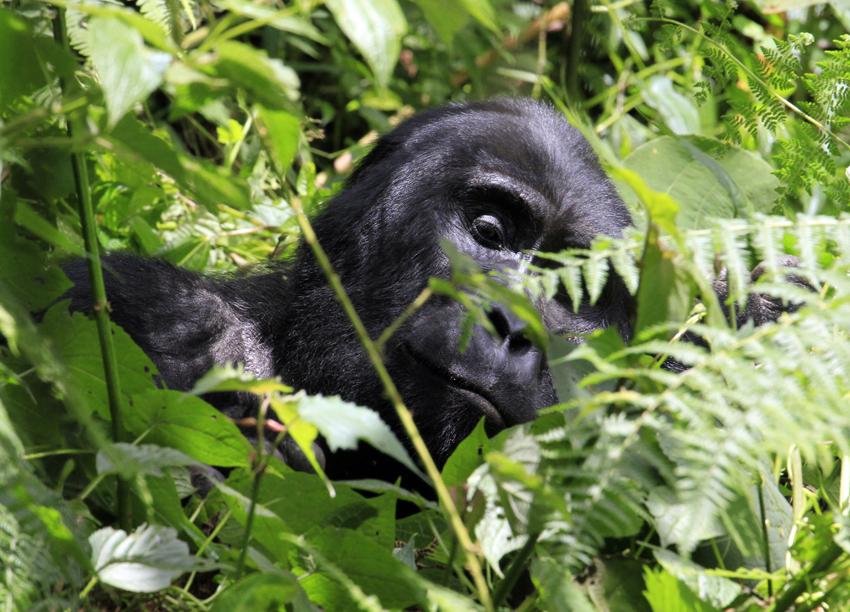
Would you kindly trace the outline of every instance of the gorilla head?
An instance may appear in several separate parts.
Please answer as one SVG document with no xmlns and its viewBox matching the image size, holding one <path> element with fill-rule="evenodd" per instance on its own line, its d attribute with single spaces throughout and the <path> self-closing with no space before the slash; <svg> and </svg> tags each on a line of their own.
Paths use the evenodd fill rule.
<svg viewBox="0 0 850 612">
<path fill-rule="evenodd" d="M 446 240 L 488 272 L 526 266 L 532 250 L 554 251 L 569 247 L 587 247 L 597 234 L 619 235 L 631 220 L 584 138 L 551 109 L 528 100 L 505 99 L 482 103 L 450 106 L 418 114 L 381 139 L 343 189 L 314 222 L 316 233 L 372 337 L 377 337 L 415 298 L 433 277 L 448 277 L 451 266 L 439 243 Z M 188 389 L 212 364 L 238 361 L 259 376 L 281 375 L 285 382 L 313 393 L 334 394 L 379 411 L 394 426 L 396 417 L 350 324 L 308 248 L 302 245 L 295 259 L 274 273 L 229 279 L 198 276 L 158 261 L 117 254 L 106 258 L 106 284 L 114 318 L 155 361 L 167 386 Z M 475 327 L 466 351 L 459 350 L 464 311 L 448 298 L 433 297 L 406 322 L 385 346 L 386 364 L 438 464 L 442 462 L 483 416 L 490 431 L 533 418 L 538 409 L 557 401 L 544 354 L 524 336 L 522 323 L 503 305 L 493 303 L 488 315 L 497 336 Z M 627 326 L 630 298 L 615 277 L 599 302 L 574 310 L 567 299 L 538 304 L 544 323 L 555 332 L 573 337 L 612 324 Z M 90 310 L 90 293 L 83 263 L 74 261 L 65 268 L 76 285 L 70 294 L 73 309 Z M 219 407 L 235 417 L 243 409 L 215 400 Z"/>
<path fill-rule="evenodd" d="M 451 266 L 439 243 L 446 240 L 486 271 L 522 267 L 529 259 L 528 251 L 586 247 L 597 234 L 619 235 L 630 222 L 629 215 L 584 138 L 552 109 L 531 101 L 510 99 L 440 108 L 417 115 L 380 140 L 341 193 L 314 222 L 316 232 L 373 339 L 413 301 L 431 277 L 448 277 Z M 463 308 L 449 298 L 432 298 L 392 337 L 385 350 L 386 365 L 439 464 L 483 415 L 490 431 L 532 419 L 538 409 L 557 402 L 544 354 L 523 335 L 523 324 L 503 305 L 493 304 L 489 316 L 497 337 L 476 325 L 466 351 L 459 351 Z M 393 414 L 363 350 L 306 247 L 301 248 L 290 287 L 290 310 L 283 329 L 280 369 L 285 380 L 312 392 L 339 393 L 347 399 L 374 407 L 392 424 Z M 576 314 L 567 299 L 539 305 L 544 322 L 552 331 L 573 336 L 614 323 L 626 323 L 629 297 L 614 279 L 597 305 L 584 304 Z"/>
</svg>

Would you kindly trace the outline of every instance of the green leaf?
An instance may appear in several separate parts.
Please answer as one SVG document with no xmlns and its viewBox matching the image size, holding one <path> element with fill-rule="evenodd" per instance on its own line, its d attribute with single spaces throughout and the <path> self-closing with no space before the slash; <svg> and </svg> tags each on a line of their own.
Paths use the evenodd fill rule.
<svg viewBox="0 0 850 612">
<path fill-rule="evenodd" d="M 140 33 L 119 19 L 95 17 L 89 21 L 89 45 L 92 63 L 98 76 L 106 102 L 109 126 L 114 127 L 121 118 L 137 103 L 142 101 L 160 85 L 164 74 L 172 59 L 169 54 L 147 49 Z"/>
<path fill-rule="evenodd" d="M 133 396 L 125 416 L 125 425 L 134 436 L 146 433 L 145 441 L 176 449 L 203 463 L 215 466 L 231 467 L 248 466 L 252 447 L 236 426 L 224 415 L 206 402 L 194 396 L 171 390 L 155 390 Z"/>
<path fill-rule="evenodd" d="M 177 538 L 177 530 L 167 527 L 152 525 L 143 525 L 129 535 L 124 531 L 106 527 L 95 532 L 88 538 L 92 549 L 91 559 L 99 578 L 103 583 L 128 591 L 142 593 L 156 592 L 169 586 L 173 580 L 185 572 L 201 567 L 197 559 L 189 553 L 188 545 Z"/>
<path fill-rule="evenodd" d="M 270 58 L 265 52 L 244 44 L 232 41 L 226 41 L 215 46 L 215 57 L 212 67 L 213 71 L 220 76 L 229 80 L 249 93 L 255 101 L 270 109 L 279 110 L 288 108 L 298 99 L 300 83 L 296 73 L 277 59 Z"/>
<path fill-rule="evenodd" d="M 729 579 L 708 574 L 704 568 L 667 550 L 657 550 L 653 553 L 662 567 L 684 584 L 703 601 L 717 608 L 723 609 L 731 605 L 733 601 L 742 591 L 741 586 Z"/>
<path fill-rule="evenodd" d="M 169 134 L 162 132 L 152 132 L 150 128 L 131 116 L 126 116 L 112 131 L 108 136 L 110 144 L 114 145 L 118 153 L 134 165 L 142 165 L 146 162 L 169 175 L 184 189 L 194 196 L 211 211 L 217 211 L 220 204 L 224 203 L 235 208 L 246 209 L 251 205 L 250 193 L 246 184 L 241 179 L 231 176 L 227 170 L 216 167 L 209 163 L 181 154 Z"/>
<path fill-rule="evenodd" d="M 332 452 L 341 449 L 356 450 L 358 440 L 365 441 L 378 450 L 394 458 L 427 482 L 427 478 L 413 461 L 405 449 L 392 432 L 389 427 L 374 410 L 343 401 L 337 396 L 328 397 L 318 396 L 306 396 L 300 400 L 298 410 L 301 417 L 315 426 L 324 437 Z"/>
<path fill-rule="evenodd" d="M 301 132 L 299 119 L 289 112 L 270 110 L 260 106 L 258 110 L 259 129 L 279 173 L 283 176 L 291 165 L 297 152 Z"/>
<path fill-rule="evenodd" d="M 500 31 L 496 20 L 496 14 L 490 0 L 460 0 L 460 3 L 469 14 L 480 23 L 497 34 Z"/>
<path fill-rule="evenodd" d="M 451 486 L 463 484 L 476 468 L 483 464 L 485 455 L 490 449 L 490 441 L 485 431 L 483 417 L 471 433 L 460 443 L 447 460 L 442 471 L 443 480 L 447 486 Z"/>
<path fill-rule="evenodd" d="M 649 511 L 655 519 L 655 528 L 659 535 L 662 546 L 667 547 L 675 544 L 681 552 L 689 554 L 699 542 L 723 535 L 724 531 L 717 517 L 717 507 L 709 501 L 701 497 L 690 501 L 680 501 L 673 490 L 665 486 L 660 486 L 650 491 L 646 504 Z"/>
<path fill-rule="evenodd" d="M 302 598 L 302 604 L 309 603 L 295 576 L 288 572 L 278 570 L 273 573 L 255 574 L 245 577 L 227 588 L 216 596 L 211 612 L 254 612 L 260 610 L 274 610 L 285 609 L 285 604 L 290 604 Z M 299 610 L 299 605 L 294 607 Z"/>
<path fill-rule="evenodd" d="M 292 392 L 292 388 L 282 383 L 277 379 L 258 379 L 253 374 L 246 372 L 242 364 L 236 365 L 215 366 L 197 381 L 190 392 L 194 395 L 201 395 L 214 392 L 243 391 L 258 394 L 263 394 L 275 392 L 286 393 Z"/>
<path fill-rule="evenodd" d="M 196 465 L 196 461 L 176 449 L 150 444 L 135 445 L 126 443 L 115 443 L 108 448 L 108 453 L 104 448 L 98 452 L 96 458 L 96 468 L 98 474 L 119 474 L 126 478 L 136 475 L 142 475 L 163 476 L 163 468 L 174 466 L 181 466 Z"/>
<path fill-rule="evenodd" d="M 33 312 L 42 310 L 50 305 L 70 287 L 70 283 L 65 275 L 56 266 L 49 266 L 44 253 L 35 242 L 23 238 L 18 235 L 10 212 L 16 208 L 16 202 L 13 193 L 4 191 L 0 213 L 0 259 L 3 263 L 0 267 L 0 284 L 4 285 L 14 299 Z"/>
<path fill-rule="evenodd" d="M 646 103 L 658 113 L 658 119 L 664 122 L 673 133 L 679 135 L 700 134 L 700 120 L 698 110 L 694 102 L 677 91 L 673 86 L 673 82 L 669 77 L 662 75 L 654 75 L 646 84 L 641 93 Z"/>
<path fill-rule="evenodd" d="M 372 539 L 352 530 L 331 527 L 311 535 L 308 540 L 310 546 L 318 551 L 330 561 L 350 580 L 367 594 L 377 596 L 385 608 L 406 608 L 426 600 L 425 587 L 427 583 L 410 568 L 394 557 L 391 551 L 379 545 Z M 326 572 L 319 561 L 319 571 L 303 577 L 300 583 L 313 601 L 326 610 L 349 610 L 352 603 L 345 588 L 336 581 L 332 572 Z M 298 559 L 299 573 L 307 570 Z"/>
<path fill-rule="evenodd" d="M 110 414 L 100 346 L 95 322 L 81 313 L 68 314 L 64 304 L 60 303 L 49 310 L 40 325 L 40 331 L 51 341 L 57 360 L 66 365 L 68 374 L 67 383 L 71 385 L 81 398 L 85 398 L 91 411 L 108 420 Z M 149 358 L 120 327 L 113 325 L 113 344 L 118 357 L 118 373 L 122 394 L 126 397 L 153 389 L 155 385 L 156 368 Z"/>
<path fill-rule="evenodd" d="M 644 579 L 646 587 L 644 594 L 653 612 L 715 612 L 715 608 L 704 602 L 686 586 L 674 576 L 663 569 L 655 571 L 645 566 L 644 571 Z"/>
<path fill-rule="evenodd" d="M 28 22 L 8 9 L 0 9 L 0 110 L 4 109 L 22 95 L 28 94 L 44 83 L 44 78 L 41 70 L 33 41 L 33 34 Z"/>
<path fill-rule="evenodd" d="M 396 0 L 327 0 L 327 5 L 339 26 L 366 60 L 375 76 L 378 86 L 382 88 L 387 86 L 400 53 L 402 37 L 407 30 L 407 23 L 403 13 Z"/>
<path fill-rule="evenodd" d="M 641 597 L 641 592 L 645 585 L 641 572 L 642 563 L 633 559 L 613 558 L 608 560 L 596 559 L 593 565 L 592 577 L 586 584 L 588 595 L 597 609 L 621 612 L 643 612 L 649 609 L 646 603 Z"/>
<path fill-rule="evenodd" d="M 217 5 L 230 11 L 231 13 L 255 20 L 278 30 L 305 37 L 321 44 L 330 45 L 328 39 L 306 18 L 292 14 L 292 9 L 277 10 L 248 0 L 217 0 Z"/>
<path fill-rule="evenodd" d="M 541 608 L 554 612 L 593 612 L 597 610 L 589 600 L 578 585 L 574 582 L 573 577 L 564 565 L 549 557 L 534 558 L 531 568 L 531 578 L 540 597 Z"/>
<path fill-rule="evenodd" d="M 779 181 L 772 173 L 772 167 L 759 156 L 712 139 L 700 137 L 673 137 L 665 136 L 649 142 L 638 148 L 624 160 L 624 166 L 639 175 L 651 190 L 668 194 L 680 207 L 677 223 L 680 229 L 698 229 L 708 227 L 709 218 L 732 218 L 749 216 L 757 212 L 770 212 L 775 206 Z"/>
<path fill-rule="evenodd" d="M 634 330 L 634 334 L 637 339 L 644 330 L 653 330 L 655 326 L 669 321 L 682 323 L 691 309 L 695 292 L 692 284 L 682 269 L 674 265 L 672 252 L 661 243 L 655 226 L 650 226 L 646 247 L 641 263 L 641 274 L 637 297 L 637 315 Z"/>
<path fill-rule="evenodd" d="M 421 9 L 426 19 L 433 28 L 444 44 L 451 45 L 456 34 L 463 29 L 468 21 L 469 13 L 461 3 L 451 2 L 445 2 L 441 0 L 415 0 Z"/>
</svg>

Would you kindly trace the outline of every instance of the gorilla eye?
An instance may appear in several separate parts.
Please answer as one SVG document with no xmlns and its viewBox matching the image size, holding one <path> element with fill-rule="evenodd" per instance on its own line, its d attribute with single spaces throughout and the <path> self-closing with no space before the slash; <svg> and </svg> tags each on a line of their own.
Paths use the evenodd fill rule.
<svg viewBox="0 0 850 612">
<path fill-rule="evenodd" d="M 494 249 L 502 248 L 506 243 L 504 227 L 502 223 L 496 216 L 485 214 L 474 218 L 471 224 L 472 233 L 475 239 L 481 244 L 486 247 Z"/>
</svg>

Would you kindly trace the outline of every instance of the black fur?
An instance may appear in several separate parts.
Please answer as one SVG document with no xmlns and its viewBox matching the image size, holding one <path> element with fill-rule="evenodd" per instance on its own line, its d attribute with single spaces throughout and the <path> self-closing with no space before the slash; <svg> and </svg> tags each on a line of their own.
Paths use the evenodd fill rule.
<svg viewBox="0 0 850 612">
<path fill-rule="evenodd" d="M 552 109 L 528 100 L 507 99 L 445 107 L 418 114 L 381 139 L 341 192 L 314 221 L 315 230 L 372 337 L 377 337 L 421 291 L 431 276 L 447 277 L 450 264 L 438 244 L 444 238 L 486 270 L 523 266 L 526 249 L 556 250 L 589 244 L 599 234 L 618 236 L 631 221 L 626 209 L 583 137 Z M 379 411 L 394 427 L 398 425 L 370 363 L 309 249 L 302 245 L 293 261 L 254 276 L 221 279 L 194 274 L 162 262 L 123 254 L 110 254 L 105 261 L 107 291 L 113 317 L 156 362 L 166 386 L 186 390 L 215 363 L 240 362 L 259 377 L 279 375 L 288 383 L 311 393 L 335 394 Z M 451 300 L 434 297 L 399 330 L 386 347 L 386 363 L 432 452 L 441 463 L 483 415 L 491 430 L 531 419 L 538 409 L 557 401 L 544 356 L 522 335 L 522 325 L 507 309 L 495 304 L 490 316 L 500 338 L 476 327 L 466 352 L 458 352 L 462 308 Z M 618 279 L 612 277 L 603 300 L 574 314 L 570 305 L 556 301 L 539 305 L 546 325 L 562 334 L 575 335 L 613 324 L 627 329 L 632 303 Z M 71 293 L 73 309 L 89 310 L 91 299 L 84 266 L 77 261 L 66 268 L 76 286 Z M 377 476 L 374 465 L 331 461 L 329 473 L 339 476 Z M 497 216 L 509 230 L 504 249 L 482 239 L 481 227 L 490 232 Z M 232 417 L 253 409 L 249 402 L 217 402 Z"/>
</svg>

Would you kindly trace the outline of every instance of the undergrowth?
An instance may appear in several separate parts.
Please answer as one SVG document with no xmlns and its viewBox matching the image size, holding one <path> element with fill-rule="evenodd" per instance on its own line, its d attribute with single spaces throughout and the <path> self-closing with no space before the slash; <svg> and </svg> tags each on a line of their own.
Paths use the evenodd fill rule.
<svg viewBox="0 0 850 612">
<path fill-rule="evenodd" d="M 657 610 L 844 609 L 850 598 L 850 410 L 850 279 L 849 14 L 837 3 L 770 13 L 763 3 L 667 2 L 536 3 L 501 0 L 275 2 L 172 0 L 13 2 L 0 6 L 0 606 L 9 609 L 479 609 Z M 237 366 L 215 368 L 188 394 L 159 387 L 152 362 L 100 308 L 94 321 L 55 303 L 69 286 L 57 263 L 81 254 L 96 263 L 101 249 L 128 249 L 197 270 L 229 271 L 291 254 L 314 214 L 337 190 L 377 135 L 426 105 L 509 93 L 547 100 L 582 130 L 607 166 L 635 218 L 635 229 L 621 239 L 599 238 L 590 249 L 538 254 L 523 276 L 496 280 L 452 252 L 453 278 L 432 280 L 427 290 L 463 299 L 473 323 L 496 297 L 534 325 L 545 341 L 562 404 L 544 410 L 535 422 L 489 438 L 479 426 L 439 472 L 423 455 L 412 459 L 372 411 L 332 397 L 308 396 L 278 380 L 256 381 Z M 254 393 L 260 400 L 259 426 L 273 414 L 307 453 L 319 434 L 333 447 L 351 444 L 324 424 L 343 417 L 357 439 L 383 449 L 433 481 L 436 502 L 388 482 L 338 482 L 293 471 L 246 440 L 237 427 L 198 396 L 223 389 Z M 631 338 L 609 329 L 579 340 L 547 336 L 533 304 L 564 292 L 576 304 L 599 299 L 612 273 L 635 295 L 638 311 Z M 201 464 L 229 469 L 228 478 L 205 497 L 194 491 L 188 469 Z M 770 300 L 783 314 L 758 328 L 734 316 L 752 299 Z M 377 369 L 384 340 L 362 337 Z M 383 382 L 403 418 L 404 406 L 386 375 Z"/>
</svg>

